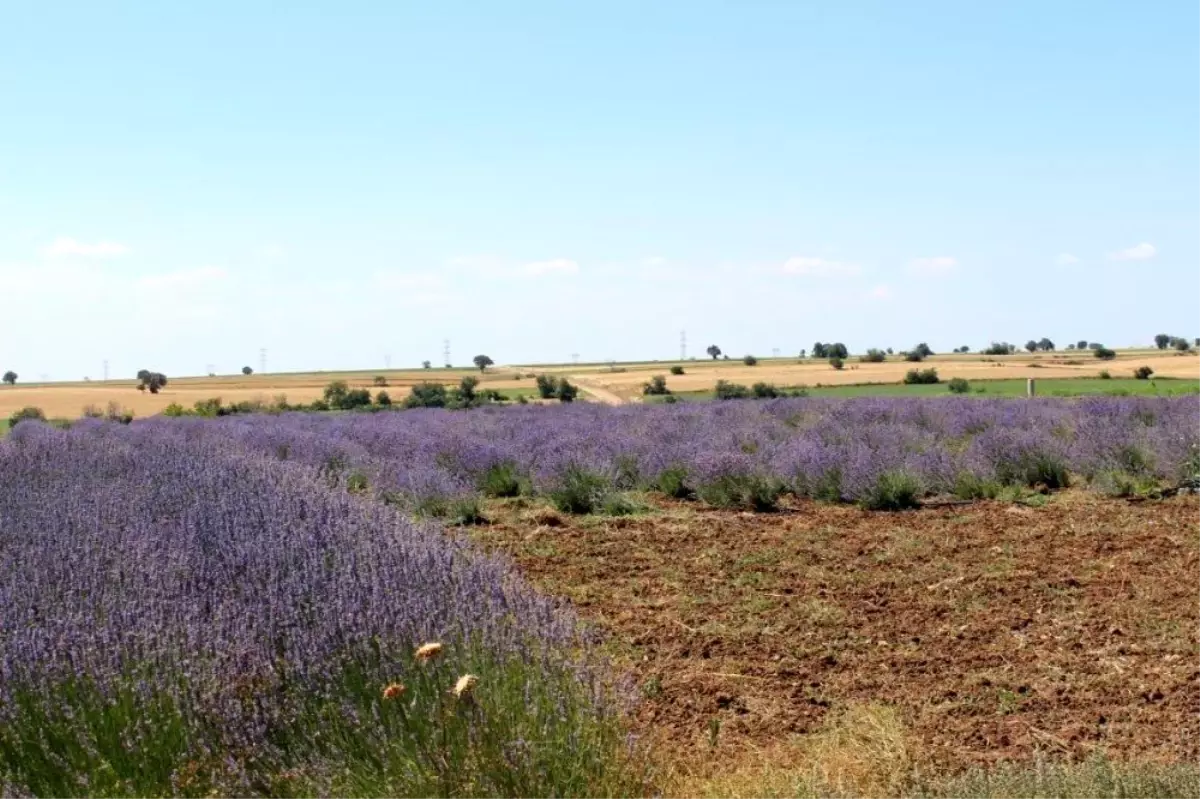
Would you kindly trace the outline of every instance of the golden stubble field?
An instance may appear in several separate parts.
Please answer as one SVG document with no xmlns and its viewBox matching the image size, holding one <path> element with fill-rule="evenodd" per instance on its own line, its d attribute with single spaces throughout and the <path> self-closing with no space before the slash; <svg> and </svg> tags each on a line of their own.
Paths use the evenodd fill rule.
<svg viewBox="0 0 1200 799">
<path fill-rule="evenodd" d="M 665 375 L 672 391 L 681 392 L 711 389 L 721 379 L 744 384 L 767 382 L 782 386 L 844 385 L 866 383 L 900 383 L 908 369 L 936 367 L 943 380 L 959 376 L 971 381 L 992 379 L 1093 377 L 1105 368 L 1117 377 L 1129 377 L 1137 366 L 1146 365 L 1154 369 L 1155 376 L 1200 379 L 1200 353 L 1182 354 L 1131 350 L 1120 352 L 1114 361 L 1100 361 L 1089 352 L 1077 354 L 1061 352 L 1032 355 L 984 356 L 978 354 L 934 356 L 921 363 L 907 363 L 897 356 L 882 363 L 859 363 L 855 357 L 848 358 L 843 370 L 834 370 L 826 360 L 761 359 L 756 366 L 746 366 L 739 360 L 668 362 L 645 364 L 615 364 L 617 372 L 606 366 L 584 368 L 556 367 L 551 370 L 577 375 L 585 383 L 604 388 L 627 401 L 640 398 L 642 385 L 653 375 Z M 670 376 L 669 367 L 680 362 L 686 371 L 684 375 Z"/>
<path fill-rule="evenodd" d="M 174 402 L 190 410 L 197 401 L 218 397 L 225 403 L 259 399 L 269 401 L 282 394 L 292 403 L 309 402 L 320 398 L 325 387 L 333 380 L 344 380 L 353 388 L 368 388 L 373 392 L 385 389 L 394 400 L 402 399 L 416 382 L 431 381 L 455 384 L 465 375 L 481 377 L 481 386 L 494 389 L 534 388 L 534 378 L 515 379 L 516 370 L 494 369 L 483 375 L 474 369 L 438 370 L 389 370 L 343 373 L 333 372 L 169 378 L 168 386 L 156 394 L 138 391 L 135 380 L 35 384 L 0 387 L 0 418 L 5 418 L 23 407 L 34 406 L 42 409 L 47 417 L 76 418 L 88 404 L 105 408 L 109 402 L 116 402 L 140 418 L 158 413 Z M 383 375 L 389 384 L 385 387 L 376 387 L 372 381 L 376 375 Z"/>
<path fill-rule="evenodd" d="M 676 392 L 711 389 L 719 379 L 746 384 L 767 382 L 782 386 L 841 385 L 859 383 L 899 383 L 910 368 L 935 366 L 943 379 L 961 377 L 971 380 L 1019 378 L 1089 377 L 1106 368 L 1115 376 L 1128 376 L 1136 366 L 1149 365 L 1157 376 L 1200 379 L 1200 354 L 1181 355 L 1153 350 L 1124 350 L 1112 361 L 1100 361 L 1090 354 L 1065 352 L 997 357 L 974 354 L 933 356 L 920 365 L 894 359 L 881 363 L 860 363 L 852 356 L 842 371 L 834 370 L 825 360 L 761 359 L 757 366 L 747 367 L 739 360 L 670 361 L 606 365 L 496 366 L 481 376 L 475 369 L 383 370 L 376 372 L 326 372 L 172 378 L 166 388 L 157 395 L 137 391 L 135 381 L 49 383 L 0 387 L 0 419 L 26 406 L 40 407 L 48 417 L 78 418 L 88 404 L 103 407 L 113 401 L 143 417 L 158 413 L 174 402 L 190 409 L 197 401 L 219 396 L 225 403 L 285 396 L 289 402 L 310 402 L 319 398 L 329 381 L 344 380 L 351 386 L 378 390 L 372 379 L 378 374 L 388 379 L 386 389 L 395 401 L 404 397 L 412 385 L 426 380 L 454 384 L 466 375 L 480 376 L 482 388 L 534 390 L 533 372 L 564 375 L 582 387 L 588 400 L 608 402 L 640 401 L 642 384 L 658 373 L 667 376 L 669 386 Z M 685 375 L 671 376 L 668 369 L 677 363 L 684 367 Z"/>
</svg>

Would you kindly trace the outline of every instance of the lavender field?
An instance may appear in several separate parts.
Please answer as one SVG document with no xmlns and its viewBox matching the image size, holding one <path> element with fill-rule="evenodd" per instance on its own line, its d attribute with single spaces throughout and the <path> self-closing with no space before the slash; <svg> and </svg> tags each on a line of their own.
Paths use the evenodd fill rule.
<svg viewBox="0 0 1200 799">
<path fill-rule="evenodd" d="M 717 505 L 769 510 L 785 495 L 893 509 L 937 493 L 984 498 L 1011 486 L 1059 488 L 1075 482 L 1113 493 L 1177 485 L 1200 472 L 1200 397 L 1162 399 L 1006 400 L 787 400 L 694 406 L 572 407 L 156 419 L 125 425 L 85 419 L 68 431 L 22 422 L 0 447 L 0 793 L 20 795 L 321 795 L 573 795 L 637 793 L 640 783 L 621 730 L 618 683 L 573 615 L 533 591 L 504 564 L 444 534 L 435 520 L 479 521 L 483 496 L 542 495 L 569 512 L 620 512 L 627 491 L 656 491 Z M 442 643 L 439 654 L 417 656 L 418 646 Z"/>
</svg>

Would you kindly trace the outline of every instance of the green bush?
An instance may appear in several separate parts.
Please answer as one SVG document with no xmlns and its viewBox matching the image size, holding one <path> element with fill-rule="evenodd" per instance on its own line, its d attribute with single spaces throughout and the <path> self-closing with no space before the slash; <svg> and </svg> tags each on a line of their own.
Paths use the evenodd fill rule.
<svg viewBox="0 0 1200 799">
<path fill-rule="evenodd" d="M 1100 346 L 1094 349 L 1094 356 L 1099 359 L 1104 360 L 1111 360 L 1116 358 L 1116 353 L 1112 349 L 1102 346 Z"/>
<path fill-rule="evenodd" d="M 903 381 L 906 384 L 938 384 L 940 380 L 935 367 L 922 370 L 912 369 L 907 372 Z"/>
<path fill-rule="evenodd" d="M 758 361 L 756 357 L 752 355 L 748 354 L 743 357 L 743 361 L 744 365 L 749 366 L 753 366 L 757 365 Z"/>
<path fill-rule="evenodd" d="M 1098 375 L 1099 379 L 1107 380 L 1112 379 L 1111 373 L 1107 370 L 1101 370 Z"/>
<path fill-rule="evenodd" d="M 725 475 L 697 487 L 696 492 L 697 496 L 709 505 L 722 508 L 740 508 L 762 512 L 775 510 L 783 489 L 782 485 L 773 478 L 755 474 L 743 474 L 739 475 Z"/>
<path fill-rule="evenodd" d="M 382 375 L 376 375 L 373 379 L 373 385 L 377 387 L 384 387 L 388 386 L 388 381 L 386 377 Z"/>
<path fill-rule="evenodd" d="M 643 385 L 643 394 L 650 396 L 666 395 L 672 393 L 667 386 L 665 377 L 661 375 L 656 375 L 651 378 L 651 380 Z"/>
<path fill-rule="evenodd" d="M 757 399 L 771 399 L 781 396 L 780 392 L 774 384 L 759 382 L 751 385 L 751 395 Z"/>
<path fill-rule="evenodd" d="M 528 478 L 521 473 L 516 464 L 510 461 L 505 461 L 493 465 L 485 472 L 481 480 L 480 489 L 485 496 L 495 498 L 520 496 L 531 493 L 532 486 Z"/>
<path fill-rule="evenodd" d="M 43 411 L 39 408 L 32 406 L 27 406 L 13 413 L 9 418 L 8 422 L 10 429 L 14 427 L 19 423 L 27 421 L 46 421 L 46 417 Z"/>
<path fill-rule="evenodd" d="M 715 387 L 715 395 L 718 400 L 723 400 L 744 399 L 750 397 L 750 391 L 746 386 L 719 379 Z"/>
<path fill-rule="evenodd" d="M 829 363 L 832 368 L 836 370 L 842 370 L 844 367 L 844 359 L 838 356 L 834 356 L 829 359 Z"/>
<path fill-rule="evenodd" d="M 551 399 L 556 396 L 559 386 L 559 382 L 557 378 L 551 375 L 538 375 L 536 378 L 536 386 L 540 398 L 545 399 Z"/>
<path fill-rule="evenodd" d="M 926 356 L 920 352 L 915 350 L 913 351 L 909 351 L 902 353 L 904 360 L 910 362 L 922 362 Z"/>
<path fill-rule="evenodd" d="M 423 382 L 413 386 L 408 397 L 405 398 L 404 407 L 408 408 L 429 407 L 445 407 L 447 403 L 447 391 L 445 386 L 439 383 Z"/>
<path fill-rule="evenodd" d="M 886 353 L 882 350 L 874 348 L 871 348 L 863 355 L 858 358 L 860 362 L 876 363 L 886 361 Z"/>
<path fill-rule="evenodd" d="M 965 379 L 960 377 L 956 377 L 949 380 L 947 386 L 951 393 L 962 394 L 968 393 L 970 389 L 969 382 Z"/>
<path fill-rule="evenodd" d="M 903 471 L 898 472 L 887 472 L 881 475 L 873 486 L 858 499 L 858 504 L 865 509 L 895 511 L 918 507 L 922 489 L 920 481 L 916 476 Z"/>
<path fill-rule="evenodd" d="M 565 379 L 560 380 L 555 395 L 558 400 L 565 403 L 573 402 L 576 398 L 578 394 L 578 388 L 570 383 Z"/>
<path fill-rule="evenodd" d="M 561 478 L 548 492 L 548 498 L 556 509 L 562 512 L 574 514 L 591 514 L 603 508 L 610 500 L 610 495 L 614 493 L 614 487 L 609 479 L 577 466 L 570 466 Z"/>
<path fill-rule="evenodd" d="M 1149 379 L 1154 372 L 1151 367 L 1144 365 L 1134 370 L 1134 379 L 1145 380 Z"/>
<path fill-rule="evenodd" d="M 685 374 L 684 366 L 678 365 L 674 365 L 670 367 L 670 374 L 676 376 L 680 376 Z"/>
<path fill-rule="evenodd" d="M 687 484 L 688 473 L 686 468 L 682 466 L 672 466 L 662 471 L 655 480 L 654 488 L 660 492 L 670 497 L 681 499 L 690 497 L 693 493 Z"/>
<path fill-rule="evenodd" d="M 392 405 L 392 401 L 387 391 L 381 391 L 376 395 L 375 402 L 379 407 L 389 407 Z"/>
</svg>

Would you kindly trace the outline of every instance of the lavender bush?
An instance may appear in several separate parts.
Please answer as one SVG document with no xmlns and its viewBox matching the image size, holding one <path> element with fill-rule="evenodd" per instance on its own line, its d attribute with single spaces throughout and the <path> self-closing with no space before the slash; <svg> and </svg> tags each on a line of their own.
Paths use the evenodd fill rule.
<svg viewBox="0 0 1200 799">
<path fill-rule="evenodd" d="M 215 435 L 200 425 L 81 423 L 68 433 L 39 424 L 20 425 L 0 448 L 0 794 L 94 795 L 573 795 L 635 792 L 618 756 L 625 744 L 575 619 L 526 587 L 504 566 L 381 504 L 327 485 L 345 462 L 386 475 L 389 464 L 347 437 L 317 435 L 299 418 L 285 423 L 291 431 L 232 424 Z M 413 654 L 424 642 L 440 642 L 443 650 L 424 661 Z M 399 490 L 430 490 L 414 477 Z"/>
</svg>

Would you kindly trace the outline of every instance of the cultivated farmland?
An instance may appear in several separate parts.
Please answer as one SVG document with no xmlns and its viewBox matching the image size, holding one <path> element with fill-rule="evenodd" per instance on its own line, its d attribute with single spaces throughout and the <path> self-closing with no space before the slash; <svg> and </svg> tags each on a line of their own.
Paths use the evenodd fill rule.
<svg viewBox="0 0 1200 799">
<path fill-rule="evenodd" d="M 1200 471 L 1200 396 L 1058 399 L 798 399 L 614 408 L 601 405 L 162 418 L 120 424 L 87 418 L 64 430 L 22 421 L 0 445 L 0 785 L 6 793 L 124 795 L 640 795 L 951 794 L 998 779 L 1019 786 L 1053 777 L 1081 796 L 1113 785 L 1143 795 L 1187 795 L 1198 786 L 1195 570 L 1200 558 L 1194 527 Z"/>
</svg>

